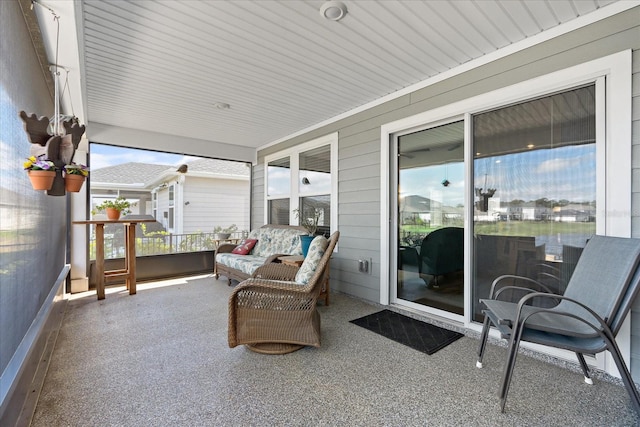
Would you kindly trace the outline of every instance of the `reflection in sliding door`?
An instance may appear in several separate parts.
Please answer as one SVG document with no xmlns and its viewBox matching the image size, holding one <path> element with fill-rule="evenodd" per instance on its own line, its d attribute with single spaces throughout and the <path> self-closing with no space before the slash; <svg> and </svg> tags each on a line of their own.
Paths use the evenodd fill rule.
<svg viewBox="0 0 640 427">
<path fill-rule="evenodd" d="M 464 130 L 463 121 L 460 121 L 398 137 L 398 221 L 397 298 L 457 314 L 463 314 L 464 300 L 464 253 L 463 228 L 464 206 L 464 155 L 463 148 Z"/>
<path fill-rule="evenodd" d="M 522 275 L 542 282 L 554 292 L 563 292 L 587 239 L 596 232 L 596 191 L 595 86 L 591 85 L 476 115 L 473 119 L 474 183 L 475 190 L 473 255 L 474 259 L 473 287 L 474 319 L 482 322 L 479 299 L 488 297 L 491 281 L 501 274 Z"/>
</svg>

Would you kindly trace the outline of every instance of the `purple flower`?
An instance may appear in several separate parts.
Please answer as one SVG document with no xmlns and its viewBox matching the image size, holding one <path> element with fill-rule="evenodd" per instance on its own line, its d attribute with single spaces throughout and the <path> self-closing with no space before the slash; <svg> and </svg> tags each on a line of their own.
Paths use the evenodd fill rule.
<svg viewBox="0 0 640 427">
<path fill-rule="evenodd" d="M 51 170 L 53 171 L 57 169 L 54 163 L 48 159 L 43 154 L 37 157 L 33 156 L 29 157 L 23 165 L 25 170 Z"/>
</svg>

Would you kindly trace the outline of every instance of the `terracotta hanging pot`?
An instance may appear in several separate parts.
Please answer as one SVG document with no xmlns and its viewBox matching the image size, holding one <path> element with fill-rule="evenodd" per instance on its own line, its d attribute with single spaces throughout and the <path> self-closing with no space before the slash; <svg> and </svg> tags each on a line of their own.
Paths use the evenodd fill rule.
<svg viewBox="0 0 640 427">
<path fill-rule="evenodd" d="M 65 174 L 65 190 L 69 192 L 79 192 L 85 180 L 85 177 L 81 175 L 71 174 Z"/>
<path fill-rule="evenodd" d="M 107 217 L 110 220 L 118 220 L 120 216 L 121 211 L 114 208 L 107 208 L 105 209 Z"/>
<path fill-rule="evenodd" d="M 51 190 L 56 175 L 56 171 L 40 170 L 28 170 L 28 175 L 34 190 Z"/>
</svg>

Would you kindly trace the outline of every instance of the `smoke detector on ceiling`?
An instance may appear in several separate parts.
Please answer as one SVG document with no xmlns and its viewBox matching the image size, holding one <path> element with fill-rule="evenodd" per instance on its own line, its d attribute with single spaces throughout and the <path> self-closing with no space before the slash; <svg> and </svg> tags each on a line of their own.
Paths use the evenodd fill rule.
<svg viewBox="0 0 640 427">
<path fill-rule="evenodd" d="M 328 20 L 334 21 L 338 21 L 344 17 L 347 12 L 347 8 L 345 4 L 341 2 L 337 1 L 327 1 L 321 6 L 320 11 L 321 16 Z"/>
</svg>

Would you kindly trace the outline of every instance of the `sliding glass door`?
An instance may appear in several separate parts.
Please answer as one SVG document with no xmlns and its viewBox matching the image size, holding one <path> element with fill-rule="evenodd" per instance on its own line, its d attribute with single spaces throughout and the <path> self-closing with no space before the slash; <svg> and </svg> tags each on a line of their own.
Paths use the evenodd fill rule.
<svg viewBox="0 0 640 427">
<path fill-rule="evenodd" d="M 397 208 L 397 274 L 396 299 L 462 315 L 464 306 L 464 239 L 463 235 L 464 201 L 464 121 L 456 122 L 427 129 L 398 137 L 397 176 L 398 183 Z"/>
<path fill-rule="evenodd" d="M 596 119 L 595 84 L 487 112 L 473 116 L 473 174 L 474 196 L 473 225 L 473 320 L 481 321 L 479 298 L 487 298 L 492 279 L 501 274 L 522 275 L 542 282 L 553 292 L 563 293 L 587 239 L 596 232 Z"/>
<path fill-rule="evenodd" d="M 552 291 L 562 294 L 588 237 L 596 233 L 596 119 L 595 84 L 467 116 L 469 130 L 465 140 L 465 121 L 461 120 L 397 136 L 396 260 L 397 279 L 392 290 L 396 302 L 428 311 L 438 310 L 464 316 L 465 298 L 469 296 L 472 320 L 481 321 L 479 299 L 487 297 L 492 280 L 500 274 L 522 275 L 542 282 Z M 465 271 L 464 246 L 469 248 L 472 271 Z M 468 224 L 472 227 L 465 240 L 464 215 L 472 215 Z M 464 160 L 464 144 L 471 145 L 471 159 Z M 469 286 L 465 288 L 465 273 L 469 274 Z M 468 184 L 465 191 L 465 171 Z"/>
</svg>

